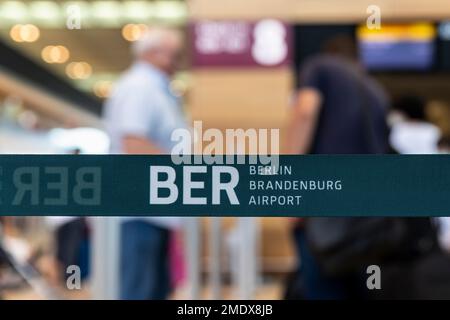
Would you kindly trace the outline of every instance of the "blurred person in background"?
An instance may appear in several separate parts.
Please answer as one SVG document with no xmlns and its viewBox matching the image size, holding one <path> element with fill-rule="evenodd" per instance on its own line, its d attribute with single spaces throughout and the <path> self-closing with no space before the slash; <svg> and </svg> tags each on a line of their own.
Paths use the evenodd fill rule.
<svg viewBox="0 0 450 320">
<path fill-rule="evenodd" d="M 48 223 L 55 228 L 55 253 L 58 271 L 57 280 L 64 280 L 64 283 L 70 275 L 67 271 L 69 266 L 75 265 L 79 267 L 81 279 L 84 280 L 89 276 L 90 262 L 90 229 L 88 225 L 86 217 L 47 217 L 47 223 Z"/>
<path fill-rule="evenodd" d="M 426 118 L 426 110 L 427 102 L 424 98 L 414 95 L 406 95 L 399 98 L 395 104 L 392 111 L 400 114 L 397 120 L 391 124 L 390 143 L 393 149 L 400 154 L 435 154 L 440 153 L 442 149 L 440 145 L 442 135 L 440 129 Z M 450 252 L 450 218 L 446 217 L 436 218 L 439 232 L 438 237 L 440 245 L 446 250 Z"/>
<path fill-rule="evenodd" d="M 450 154 L 450 137 L 447 137 L 443 136 L 439 141 L 438 143 L 438 147 L 439 153 L 444 154 Z"/>
<path fill-rule="evenodd" d="M 300 73 L 299 86 L 288 129 L 287 142 L 287 152 L 293 154 L 382 154 L 388 151 L 388 139 L 387 112 L 389 105 L 389 100 L 383 88 L 367 73 L 359 62 L 357 48 L 353 39 L 346 36 L 337 36 L 324 44 L 324 53 L 313 57 L 305 62 Z M 300 220 L 293 232 L 300 263 L 294 287 L 287 290 L 287 298 L 322 299 L 361 299 L 370 298 L 366 283 L 365 268 L 372 263 L 366 264 L 361 261 L 370 262 L 374 261 L 366 248 L 377 250 L 381 232 L 388 237 L 397 231 L 395 226 L 398 221 L 394 219 L 373 217 L 361 218 L 326 218 L 308 218 Z M 415 228 L 414 233 L 408 234 L 409 238 L 401 237 L 402 245 L 408 257 L 416 256 L 415 245 L 432 224 L 427 219 L 424 228 Z M 423 222 L 416 219 L 410 219 L 415 227 Z M 332 247 L 320 248 L 322 243 L 327 243 Z M 383 293 L 390 294 L 389 290 L 384 287 Z M 402 290 L 407 286 L 399 285 Z M 392 238 L 399 238 L 396 233 Z"/>
<path fill-rule="evenodd" d="M 300 72 L 299 85 L 295 103 L 290 121 L 287 145 L 287 152 L 295 154 L 341 154 L 384 153 L 387 149 L 387 140 L 388 130 L 386 120 L 386 115 L 389 104 L 389 100 L 383 88 L 372 78 L 367 74 L 363 67 L 358 61 L 358 51 L 352 38 L 342 35 L 338 35 L 325 43 L 323 49 L 324 53 L 311 58 L 304 63 Z M 369 133 L 371 142 L 366 140 Z"/>
<path fill-rule="evenodd" d="M 354 41 L 348 37 L 340 35 L 326 42 L 323 48 L 324 53 L 311 58 L 304 63 L 300 72 L 299 85 L 288 128 L 287 145 L 287 152 L 293 154 L 350 154 L 383 153 L 387 150 L 387 125 L 385 120 L 389 102 L 388 98 L 381 86 L 368 75 L 358 61 L 358 54 Z M 359 275 L 352 274 L 344 278 L 327 276 L 322 270 L 308 244 L 304 228 L 305 220 L 300 220 L 294 232 L 294 236 L 300 263 L 299 275 L 302 281 L 301 288 L 303 299 L 344 299 L 358 296 L 360 283 Z"/>
<path fill-rule="evenodd" d="M 107 129 L 111 139 L 111 153 L 136 154 L 169 154 L 175 142 L 171 141 L 172 131 L 178 128 L 187 128 L 180 101 L 170 90 L 170 80 L 176 69 L 182 47 L 182 39 L 180 33 L 173 29 L 161 27 L 151 27 L 131 48 L 136 61 L 121 77 L 115 85 L 112 95 L 105 105 L 105 118 Z M 123 218 L 121 233 L 120 278 L 120 299 L 166 299 L 170 291 L 169 244 L 170 230 L 179 226 L 179 218 L 135 217 L 137 218 Z"/>
<path fill-rule="evenodd" d="M 438 142 L 441 136 L 440 128 L 428 121 L 425 114 L 426 100 L 418 96 L 402 96 L 394 105 L 394 110 L 400 113 L 401 117 L 392 124 L 390 135 L 390 144 L 399 154 L 434 154 L 438 153 Z"/>
<path fill-rule="evenodd" d="M 439 219 L 440 221 L 440 234 L 439 238 L 442 248 L 448 252 L 450 252 L 450 218 L 448 217 L 443 217 Z M 438 142 L 438 150 L 439 154 L 450 154 L 450 137 L 447 137 L 443 136 Z"/>
<path fill-rule="evenodd" d="M 55 256 L 57 265 L 57 269 L 56 281 L 60 280 L 64 280 L 64 283 L 70 275 L 67 271 L 69 266 L 75 265 L 79 267 L 81 279 L 84 280 L 89 276 L 90 262 L 90 229 L 86 217 L 46 217 L 46 221 L 50 226 L 54 228 L 55 248 Z M 70 151 L 69 154 L 77 155 L 81 154 L 81 150 L 77 148 Z"/>
</svg>

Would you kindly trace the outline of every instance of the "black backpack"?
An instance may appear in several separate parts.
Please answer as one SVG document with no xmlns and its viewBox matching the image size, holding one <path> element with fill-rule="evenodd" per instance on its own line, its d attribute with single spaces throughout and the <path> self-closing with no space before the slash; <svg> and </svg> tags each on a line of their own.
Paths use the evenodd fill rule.
<svg viewBox="0 0 450 320">
<path fill-rule="evenodd" d="M 412 261 L 437 250 L 436 230 L 429 218 L 403 218 L 381 217 L 325 217 L 307 219 L 305 227 L 307 239 L 311 250 L 322 268 L 323 273 L 332 276 L 339 276 L 355 272 L 364 272 L 369 265 L 378 265 L 394 263 L 401 261 Z"/>
</svg>

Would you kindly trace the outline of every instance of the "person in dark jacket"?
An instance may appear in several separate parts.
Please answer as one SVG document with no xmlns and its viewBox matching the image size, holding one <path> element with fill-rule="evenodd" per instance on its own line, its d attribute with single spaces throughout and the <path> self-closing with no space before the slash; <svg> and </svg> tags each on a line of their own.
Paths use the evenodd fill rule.
<svg viewBox="0 0 450 320">
<path fill-rule="evenodd" d="M 305 62 L 300 73 L 300 81 L 288 131 L 287 142 L 288 154 L 381 154 L 389 152 L 387 117 L 389 99 L 381 86 L 370 76 L 359 62 L 357 48 L 353 40 L 345 36 L 339 36 L 328 41 L 324 47 L 324 53 L 313 57 Z M 367 289 L 366 281 L 368 276 L 365 272 L 368 265 L 360 266 L 344 274 L 331 275 L 325 271 L 323 261 L 315 254 L 307 235 L 308 225 L 314 218 L 309 218 L 300 222 L 295 229 L 294 235 L 300 262 L 298 273 L 299 285 L 301 292 L 298 296 L 307 299 L 356 299 L 379 298 L 408 298 L 416 296 L 414 280 L 423 277 L 413 272 L 403 272 L 416 269 L 409 268 L 427 254 L 434 251 L 436 247 L 436 233 L 429 218 L 402 219 L 402 224 L 406 230 L 401 247 L 393 254 L 380 260 L 384 271 L 383 290 L 374 294 Z"/>
</svg>

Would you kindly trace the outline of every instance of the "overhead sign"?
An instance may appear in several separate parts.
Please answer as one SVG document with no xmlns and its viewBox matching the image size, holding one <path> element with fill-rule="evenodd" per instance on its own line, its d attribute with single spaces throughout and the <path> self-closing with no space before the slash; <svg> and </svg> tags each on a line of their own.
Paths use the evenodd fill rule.
<svg viewBox="0 0 450 320">
<path fill-rule="evenodd" d="M 277 67 L 291 63 L 292 39 L 292 30 L 286 23 L 273 19 L 265 19 L 256 22 L 236 21 L 200 21 L 194 22 L 191 26 L 191 32 L 193 41 L 192 48 L 192 53 L 193 65 L 197 67 L 206 66 L 219 66 L 260 67 Z"/>
</svg>

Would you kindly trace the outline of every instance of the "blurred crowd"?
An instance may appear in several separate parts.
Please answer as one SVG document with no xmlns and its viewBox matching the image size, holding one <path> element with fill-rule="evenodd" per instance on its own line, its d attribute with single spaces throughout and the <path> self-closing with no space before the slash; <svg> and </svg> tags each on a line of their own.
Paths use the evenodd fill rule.
<svg viewBox="0 0 450 320">
<path fill-rule="evenodd" d="M 446 253 L 450 248 L 450 223 L 448 219 L 412 218 L 300 218 L 292 221 L 292 240 L 295 245 L 299 266 L 290 276 L 284 297 L 290 299 L 350 299 L 440 297 L 450 297 L 450 263 Z M 300 80 L 291 106 L 286 138 L 286 154 L 448 154 L 450 150 L 450 137 L 429 120 L 428 109 L 430 102 L 424 97 L 408 93 L 395 99 L 389 97 L 382 85 L 369 74 L 358 60 L 358 48 L 352 38 L 337 36 L 324 43 L 323 52 L 307 59 L 298 71 Z M 111 154 L 168 154 L 172 147 L 171 132 L 178 128 L 189 128 L 189 122 L 183 113 L 182 100 L 172 91 L 170 80 L 177 68 L 183 44 L 179 31 L 164 27 L 153 27 L 132 46 L 134 62 L 118 80 L 110 97 L 105 104 L 104 120 L 111 142 Z M 173 265 L 184 262 L 172 258 L 181 255 L 184 249 L 179 244 L 181 225 L 179 218 L 122 218 L 121 225 L 119 268 L 120 280 L 120 299 L 167 299 L 174 290 Z M 63 283 L 67 277 L 66 268 L 71 265 L 79 265 L 83 280 L 89 277 L 91 237 L 92 230 L 86 218 L 48 218 L 45 226 L 52 236 L 52 268 L 58 271 L 50 277 L 57 283 Z M 379 265 L 385 272 L 383 278 L 383 290 L 374 294 L 368 291 L 366 285 L 366 269 L 367 265 Z M 0 268 L 11 263 L 3 240 L 0 244 Z M 2 218 L 0 225 L 9 232 L 17 228 L 11 222 L 12 218 Z M 335 238 L 330 238 L 325 248 L 317 238 L 325 237 L 334 229 Z M 25 262 L 32 264 L 41 252 L 31 252 Z M 429 276 L 439 272 L 438 283 Z M 5 237 L 0 230 L 0 241 Z"/>
</svg>

